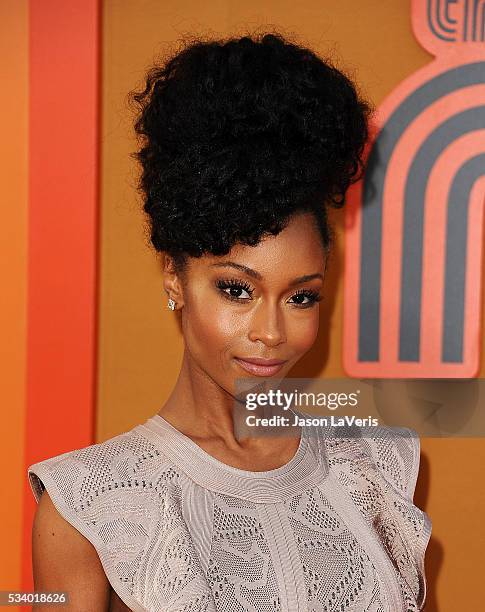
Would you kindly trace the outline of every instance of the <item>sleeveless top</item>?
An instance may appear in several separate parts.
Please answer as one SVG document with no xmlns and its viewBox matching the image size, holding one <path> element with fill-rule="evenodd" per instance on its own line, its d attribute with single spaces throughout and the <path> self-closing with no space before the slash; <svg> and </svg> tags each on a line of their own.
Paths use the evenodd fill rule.
<svg viewBox="0 0 485 612">
<path fill-rule="evenodd" d="M 420 444 L 416 432 L 407 428 L 373 427 L 371 432 L 334 437 L 311 425 L 303 425 L 298 451 L 287 464 L 275 469 L 257 472 L 243 470 L 221 463 L 158 414 L 128 431 L 102 442 L 48 458 L 28 467 L 28 478 L 37 503 L 46 488 L 58 512 L 94 545 L 111 586 L 125 604 L 134 612 L 414 612 L 423 609 L 426 593 L 424 555 L 432 530 L 428 515 L 412 503 L 419 468 Z"/>
</svg>

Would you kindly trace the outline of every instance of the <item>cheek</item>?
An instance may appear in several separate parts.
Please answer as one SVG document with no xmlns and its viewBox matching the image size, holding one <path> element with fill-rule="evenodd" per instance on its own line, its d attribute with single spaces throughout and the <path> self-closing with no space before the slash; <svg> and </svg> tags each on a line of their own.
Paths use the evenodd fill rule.
<svg viewBox="0 0 485 612">
<path fill-rule="evenodd" d="M 309 350 L 312 346 L 317 338 L 319 327 L 319 317 L 318 308 L 315 308 L 314 312 L 309 313 L 305 313 L 305 316 L 297 317 L 294 315 L 288 317 L 287 324 L 287 341 L 296 353 L 303 353 Z"/>
<path fill-rule="evenodd" d="M 193 355 L 212 355 L 219 354 L 228 350 L 235 344 L 244 332 L 245 326 L 244 318 L 237 314 L 237 309 L 232 309 L 221 299 L 206 292 L 206 299 L 201 299 L 199 294 L 198 299 L 188 301 L 184 307 L 184 336 Z"/>
</svg>

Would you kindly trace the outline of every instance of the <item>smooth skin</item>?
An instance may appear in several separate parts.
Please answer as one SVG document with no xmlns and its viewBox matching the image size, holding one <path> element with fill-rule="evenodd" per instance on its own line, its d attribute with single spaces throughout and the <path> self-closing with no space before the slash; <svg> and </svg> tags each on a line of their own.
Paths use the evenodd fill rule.
<svg viewBox="0 0 485 612">
<path fill-rule="evenodd" d="M 235 361 L 235 357 L 257 357 L 287 360 L 276 376 L 282 379 L 314 344 L 319 328 L 319 303 L 307 295 L 321 297 L 326 267 L 326 258 L 318 228 L 311 213 L 301 213 L 294 216 L 280 235 L 265 237 L 257 246 L 235 245 L 226 256 L 205 255 L 200 258 L 190 258 L 184 276 L 178 276 L 170 256 L 165 256 L 163 284 L 168 296 L 174 299 L 180 312 L 184 346 L 182 365 L 174 389 L 159 414 L 213 457 L 236 468 L 254 471 L 272 470 L 285 464 L 295 455 L 300 440 L 296 437 L 236 437 L 232 413 L 235 396 L 235 379 L 252 376 Z M 66 612 L 96 612 L 129 610 L 113 592 L 92 544 L 59 515 L 48 495 L 45 491 L 38 505 L 33 527 L 33 561 L 34 587 L 36 591 L 69 591 L 71 603 L 61 608 Z M 245 284 L 245 288 L 220 288 L 220 280 Z M 33 607 L 46 612 L 58 612 L 59 606 Z"/>
<path fill-rule="evenodd" d="M 51 612 L 62 610 L 72 612 L 109 611 L 110 586 L 94 546 L 78 531 L 58 513 L 48 493 L 44 491 L 38 503 L 33 523 L 32 538 L 32 552 L 34 592 L 67 592 L 69 600 L 69 604 L 45 604 L 33 605 L 32 610 Z"/>
<path fill-rule="evenodd" d="M 318 228 L 312 213 L 301 213 L 293 217 L 285 229 L 276 236 L 265 237 L 257 246 L 235 245 L 227 256 L 206 256 L 191 259 L 183 279 L 177 275 L 169 257 L 165 259 L 164 288 L 181 312 L 181 321 L 185 346 L 181 368 L 175 387 L 159 414 L 215 458 L 236 468 L 254 471 L 271 470 L 286 464 L 296 452 L 300 438 L 257 436 L 236 438 L 233 417 L 236 378 L 253 377 L 235 361 L 235 357 L 254 357 L 288 360 L 276 376 L 282 379 L 314 344 L 319 329 L 319 304 L 304 296 L 296 297 L 297 292 L 310 291 L 321 297 L 325 274 L 326 258 Z M 231 289 L 216 286 L 221 279 L 226 281 L 232 279 L 249 285 L 250 289 L 239 288 L 230 300 Z M 303 276 L 308 279 L 296 283 Z"/>
</svg>

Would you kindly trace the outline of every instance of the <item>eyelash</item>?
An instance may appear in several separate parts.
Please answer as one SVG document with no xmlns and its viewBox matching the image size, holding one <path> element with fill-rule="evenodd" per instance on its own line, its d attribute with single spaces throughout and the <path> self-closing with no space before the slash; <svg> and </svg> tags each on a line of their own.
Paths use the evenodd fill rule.
<svg viewBox="0 0 485 612">
<path fill-rule="evenodd" d="M 241 302 L 246 299 L 231 295 L 224 290 L 229 288 L 244 289 L 251 297 L 254 291 L 254 289 L 246 281 L 230 278 L 232 279 L 219 279 L 216 281 L 216 285 L 226 299 L 237 302 Z M 322 300 L 322 297 L 315 291 L 308 289 L 300 289 L 294 293 L 292 297 L 299 295 L 307 297 L 310 301 L 302 304 L 294 303 L 298 308 L 307 308 Z"/>
</svg>

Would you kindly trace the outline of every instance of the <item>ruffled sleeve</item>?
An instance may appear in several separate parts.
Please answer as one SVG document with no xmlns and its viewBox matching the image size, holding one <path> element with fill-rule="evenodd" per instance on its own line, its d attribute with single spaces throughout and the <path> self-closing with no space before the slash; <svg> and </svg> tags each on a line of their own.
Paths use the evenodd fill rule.
<svg viewBox="0 0 485 612">
<path fill-rule="evenodd" d="M 399 493 L 411 501 L 413 501 L 420 464 L 420 440 L 417 432 L 409 428 L 385 427 L 380 427 L 362 437 L 363 446 L 372 457 L 376 466 L 389 484 Z"/>
<path fill-rule="evenodd" d="M 147 437 L 145 428 L 138 426 L 132 430 L 99 443 L 46 459 L 28 467 L 28 479 L 37 502 L 46 489 L 59 513 L 92 543 L 97 552 L 109 582 L 122 601 L 134 612 L 149 612 L 175 610 L 195 610 L 216 612 L 212 594 L 202 570 L 192 538 L 181 509 L 182 489 L 186 482 L 163 452 L 156 435 Z"/>
<path fill-rule="evenodd" d="M 427 590 L 424 562 L 425 552 L 431 535 L 432 523 L 428 515 L 414 504 L 414 496 L 420 465 L 420 440 L 416 431 L 409 428 L 380 427 L 371 432 L 366 432 L 361 439 L 363 450 L 371 459 L 382 479 L 385 505 L 385 510 L 375 517 L 375 525 L 385 546 L 393 555 L 401 577 L 405 582 L 401 585 L 409 588 L 414 596 L 419 611 L 423 609 Z"/>
<path fill-rule="evenodd" d="M 59 514 L 89 540 L 96 549 L 106 575 L 114 590 L 129 608 L 135 612 L 146 612 L 145 608 L 135 598 L 132 591 L 133 580 L 149 527 L 142 515 L 143 504 L 137 503 L 137 496 L 131 491 L 123 492 L 124 486 L 113 483 L 113 470 L 129 470 L 130 452 L 111 457 L 109 451 L 109 447 L 99 444 L 52 457 L 29 466 L 27 472 L 29 483 L 37 503 L 46 489 Z M 119 478 L 120 483 L 126 481 L 126 473 L 124 478 Z"/>
</svg>

